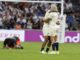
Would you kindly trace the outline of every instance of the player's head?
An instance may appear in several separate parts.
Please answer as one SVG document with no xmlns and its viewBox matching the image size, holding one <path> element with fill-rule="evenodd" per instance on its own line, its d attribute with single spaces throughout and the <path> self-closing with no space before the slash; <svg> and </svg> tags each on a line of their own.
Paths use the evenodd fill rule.
<svg viewBox="0 0 80 60">
<path fill-rule="evenodd" d="M 51 6 L 50 10 L 54 12 L 57 12 L 58 10 L 57 5 L 55 4 L 51 4 Z"/>
<path fill-rule="evenodd" d="M 17 36 L 13 36 L 15 38 L 19 38 Z"/>
<path fill-rule="evenodd" d="M 17 36 L 13 36 L 13 39 L 17 41 L 19 38 Z"/>
<path fill-rule="evenodd" d="M 15 26 L 14 26 L 16 30 L 22 29 L 22 24 L 19 22 L 15 23 Z"/>
</svg>

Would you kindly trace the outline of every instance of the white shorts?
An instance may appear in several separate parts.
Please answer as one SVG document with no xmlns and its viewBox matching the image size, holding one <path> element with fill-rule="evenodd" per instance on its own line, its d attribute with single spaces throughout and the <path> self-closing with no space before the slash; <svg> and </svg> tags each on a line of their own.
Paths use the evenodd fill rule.
<svg viewBox="0 0 80 60">
<path fill-rule="evenodd" d="M 49 36 L 49 26 L 50 25 L 46 24 L 44 26 L 43 24 L 43 29 L 42 29 L 44 37 L 45 36 Z"/>
<path fill-rule="evenodd" d="M 48 25 L 44 25 L 43 28 L 43 35 L 46 36 L 53 36 L 57 35 L 59 31 L 57 30 L 60 30 L 60 26 L 58 25 L 54 26 Z"/>
</svg>

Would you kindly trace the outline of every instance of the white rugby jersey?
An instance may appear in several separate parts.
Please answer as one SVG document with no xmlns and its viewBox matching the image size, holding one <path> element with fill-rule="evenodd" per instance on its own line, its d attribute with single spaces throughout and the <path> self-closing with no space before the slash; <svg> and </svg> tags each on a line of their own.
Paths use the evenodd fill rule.
<svg viewBox="0 0 80 60">
<path fill-rule="evenodd" d="M 49 24 L 53 25 L 54 23 L 55 25 L 57 21 L 60 21 L 59 16 L 59 12 L 50 12 L 50 10 L 48 10 L 45 15 L 44 19 L 42 20 L 48 20 L 46 19 L 51 18 L 52 19 Z"/>
<path fill-rule="evenodd" d="M 57 22 L 60 21 L 59 16 L 59 12 L 50 12 L 48 16 L 48 18 L 51 18 L 51 22 L 50 20 L 49 25 L 56 25 Z"/>
</svg>

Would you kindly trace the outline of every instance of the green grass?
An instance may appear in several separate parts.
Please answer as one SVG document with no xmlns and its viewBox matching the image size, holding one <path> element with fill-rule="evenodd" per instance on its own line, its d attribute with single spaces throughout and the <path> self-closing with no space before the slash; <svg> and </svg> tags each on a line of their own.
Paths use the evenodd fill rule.
<svg viewBox="0 0 80 60">
<path fill-rule="evenodd" d="M 60 54 L 58 55 L 54 55 L 44 54 L 40 54 L 40 48 L 42 43 L 37 43 L 39 42 L 34 43 L 30 42 L 23 43 L 21 44 L 25 47 L 24 48 L 23 50 L 13 49 L 14 50 L 10 49 L 2 49 L 2 42 L 0 42 L 0 60 L 80 60 L 80 44 L 79 43 L 77 44 L 71 44 L 73 43 L 69 44 L 60 44 Z"/>
</svg>

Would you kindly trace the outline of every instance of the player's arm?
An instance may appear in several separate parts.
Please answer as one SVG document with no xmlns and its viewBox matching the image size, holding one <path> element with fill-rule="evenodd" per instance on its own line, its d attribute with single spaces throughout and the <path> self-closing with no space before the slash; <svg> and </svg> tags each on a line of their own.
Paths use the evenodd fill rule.
<svg viewBox="0 0 80 60">
<path fill-rule="evenodd" d="M 48 23 L 52 20 L 51 19 L 49 16 L 50 12 L 49 14 L 49 10 L 48 10 L 45 15 L 43 19 L 43 22 Z"/>
<path fill-rule="evenodd" d="M 43 22 L 48 23 L 51 21 L 51 18 L 46 18 L 48 19 L 43 19 Z"/>
<path fill-rule="evenodd" d="M 60 25 L 60 22 L 58 21 L 55 23 L 58 25 Z"/>
</svg>

